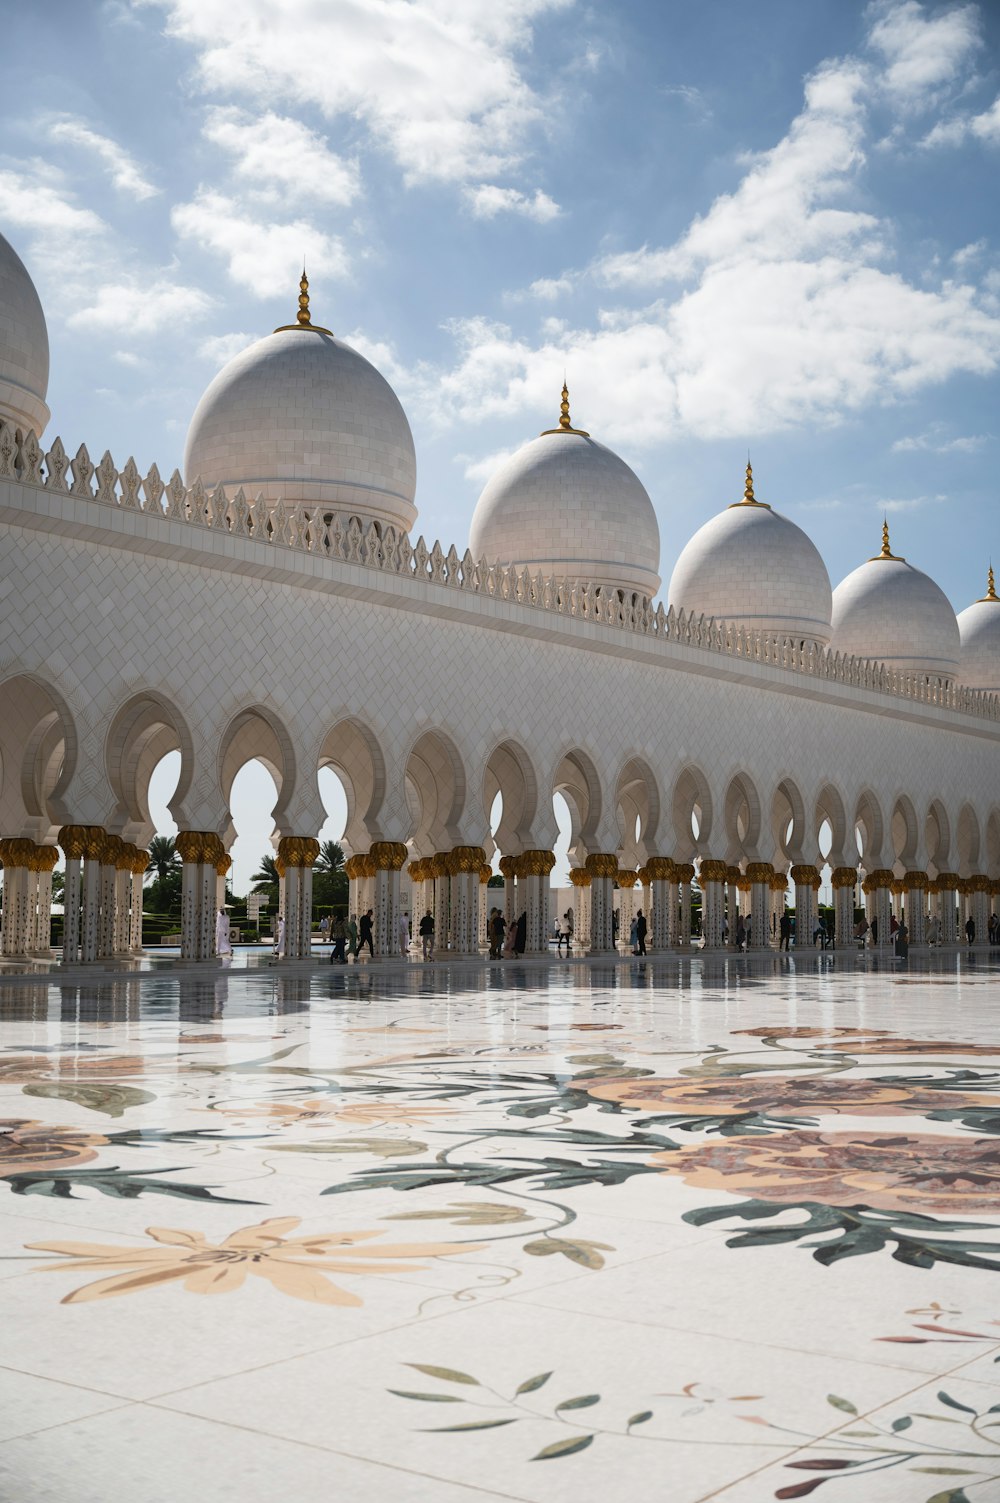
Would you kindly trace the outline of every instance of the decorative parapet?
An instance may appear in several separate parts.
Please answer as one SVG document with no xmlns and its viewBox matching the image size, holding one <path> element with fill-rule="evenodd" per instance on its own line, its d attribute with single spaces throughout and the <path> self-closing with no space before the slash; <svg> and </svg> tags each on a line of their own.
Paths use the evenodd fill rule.
<svg viewBox="0 0 1000 1503">
<path fill-rule="evenodd" d="M 527 568 L 473 559 L 470 552 L 417 540 L 366 517 L 336 512 L 325 506 L 267 502 L 261 494 L 249 499 L 241 487 L 231 498 L 222 485 L 208 493 L 199 478 L 188 488 L 176 468 L 165 485 L 155 464 L 143 478 L 131 457 L 119 472 L 107 451 L 95 467 L 84 444 L 70 462 L 59 437 L 44 453 L 33 431 L 22 437 L 8 424 L 0 420 L 0 477 L 111 507 L 139 512 L 156 519 L 252 539 L 261 545 L 359 566 L 450 590 L 487 595 L 496 600 L 603 625 L 636 635 L 760 664 L 823 681 L 855 687 L 996 722 L 1000 720 L 1000 697 L 953 682 L 895 672 L 879 661 L 846 656 L 810 642 L 747 629 L 739 624 L 656 606 L 645 596 L 601 587 L 577 578 L 530 574 Z"/>
</svg>

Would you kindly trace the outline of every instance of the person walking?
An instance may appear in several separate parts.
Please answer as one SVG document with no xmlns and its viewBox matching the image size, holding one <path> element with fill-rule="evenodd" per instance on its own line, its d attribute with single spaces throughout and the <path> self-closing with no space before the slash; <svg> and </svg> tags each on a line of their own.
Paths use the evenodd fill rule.
<svg viewBox="0 0 1000 1503">
<path fill-rule="evenodd" d="M 369 909 L 361 918 L 359 929 L 358 958 L 360 958 L 360 952 L 367 944 L 371 959 L 374 959 L 373 940 L 372 934 L 373 928 L 373 910 Z"/>
<path fill-rule="evenodd" d="M 347 925 L 347 930 L 350 942 L 349 949 L 350 957 L 357 961 L 359 950 L 359 934 L 356 914 L 351 914 L 350 918 Z"/>
<path fill-rule="evenodd" d="M 792 929 L 792 923 L 790 914 L 786 910 L 781 914 L 779 928 L 780 937 L 779 950 L 789 951 L 790 947 L 790 941 Z"/>
<path fill-rule="evenodd" d="M 506 935 L 503 950 L 503 956 L 506 958 L 511 958 L 516 955 L 516 951 L 518 924 L 516 920 L 512 919 L 507 927 Z"/>
<path fill-rule="evenodd" d="M 434 957 L 434 917 L 428 909 L 420 922 L 418 928 L 422 946 L 422 960 L 427 961 L 432 961 Z"/>
<path fill-rule="evenodd" d="M 567 910 L 563 916 L 559 932 L 557 946 L 557 954 L 562 954 L 562 945 L 565 940 L 567 948 L 567 957 L 571 952 L 571 945 L 573 933 L 573 919 L 572 910 Z"/>
<path fill-rule="evenodd" d="M 900 922 L 897 926 L 895 937 L 895 953 L 898 959 L 908 959 L 908 928 L 904 922 Z"/>
<path fill-rule="evenodd" d="M 976 928 L 974 919 L 970 913 L 965 925 L 965 931 L 969 947 L 971 948 L 975 942 Z"/>
<path fill-rule="evenodd" d="M 279 915 L 275 935 L 274 953 L 276 957 L 283 958 L 285 953 L 285 922 L 284 915 Z"/>
<path fill-rule="evenodd" d="M 743 953 L 745 949 L 747 934 L 746 923 L 742 913 L 737 919 L 735 937 L 737 951 Z"/>
<path fill-rule="evenodd" d="M 928 946 L 934 946 L 939 945 L 941 925 L 939 919 L 936 914 L 931 916 L 927 926 L 926 935 L 926 942 Z"/>
<path fill-rule="evenodd" d="M 637 948 L 636 953 L 641 956 L 646 956 L 646 947 L 647 921 L 641 909 L 636 916 L 636 940 Z"/>
<path fill-rule="evenodd" d="M 230 936 L 230 922 L 224 907 L 219 907 L 217 915 L 215 941 L 217 955 L 232 954 L 232 948 Z"/>
<path fill-rule="evenodd" d="M 490 959 L 501 959 L 505 936 L 505 926 L 502 911 L 495 906 L 490 915 L 489 925 Z"/>
<path fill-rule="evenodd" d="M 347 934 L 346 922 L 341 914 L 333 919 L 331 927 L 332 946 L 330 963 L 336 963 L 346 964 L 346 956 L 345 949 Z"/>
<path fill-rule="evenodd" d="M 636 916 L 632 917 L 630 924 L 629 939 L 630 949 L 633 954 L 637 953 L 637 947 L 638 921 Z"/>
<path fill-rule="evenodd" d="M 526 947 L 526 910 L 517 919 L 516 930 L 515 947 L 514 952 L 516 957 L 520 958 L 524 954 Z"/>
<path fill-rule="evenodd" d="M 320 943 L 325 945 L 330 933 L 330 920 L 325 914 L 320 922 L 319 927 Z"/>
<path fill-rule="evenodd" d="M 871 920 L 869 931 L 870 939 L 870 943 L 872 947 L 877 947 L 878 941 L 878 920 L 876 915 Z"/>
<path fill-rule="evenodd" d="M 620 927 L 620 913 L 618 909 L 613 909 L 612 920 L 612 933 L 613 945 L 617 946 Z"/>
<path fill-rule="evenodd" d="M 410 932 L 409 919 L 408 915 L 405 911 L 401 911 L 398 920 L 398 939 L 400 954 L 405 957 L 409 955 Z"/>
</svg>

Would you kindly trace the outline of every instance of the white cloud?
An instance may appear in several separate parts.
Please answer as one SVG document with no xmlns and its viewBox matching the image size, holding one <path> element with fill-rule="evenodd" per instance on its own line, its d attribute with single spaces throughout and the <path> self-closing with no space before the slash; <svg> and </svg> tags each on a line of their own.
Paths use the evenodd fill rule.
<svg viewBox="0 0 1000 1503">
<path fill-rule="evenodd" d="M 475 218 L 492 219 L 499 213 L 512 213 L 529 218 L 539 223 L 547 223 L 559 217 L 561 213 L 559 205 L 546 194 L 540 190 L 529 196 L 516 189 L 489 184 L 483 184 L 466 190 L 466 199 Z"/>
<path fill-rule="evenodd" d="M 471 4 L 466 0 L 423 0 L 418 4 L 402 4 L 397 0 L 345 0 L 320 6 L 313 0 L 243 0 L 235 20 L 231 0 L 146 0 L 166 12 L 166 31 L 195 48 L 200 83 L 210 92 L 271 105 L 279 101 L 316 107 L 329 119 L 346 116 L 362 121 L 376 141 L 391 153 L 409 181 L 434 180 L 466 183 L 510 171 L 521 162 L 530 134 L 544 124 L 543 102 L 521 74 L 517 58 L 530 49 L 533 22 L 544 15 L 571 6 L 575 0 L 490 0 L 490 4 Z"/>
<path fill-rule="evenodd" d="M 67 322 L 71 328 L 134 333 L 142 335 L 156 333 L 203 314 L 211 307 L 212 300 L 202 291 L 160 279 L 147 284 L 110 283 L 99 287 L 91 304 L 78 309 L 68 317 Z"/>
<path fill-rule="evenodd" d="M 139 200 L 145 200 L 157 195 L 161 191 L 145 178 L 134 158 L 115 141 L 93 130 L 83 120 L 68 115 L 52 124 L 49 133 L 51 140 L 80 147 L 96 156 L 107 170 L 115 188 Z"/>
<path fill-rule="evenodd" d="M 361 191 L 358 163 L 331 153 L 324 138 L 297 120 L 268 111 L 257 117 L 235 107 L 211 110 L 203 131 L 206 139 L 233 157 L 233 174 L 252 196 L 268 201 L 296 203 L 304 198 L 335 205 L 349 205 Z"/>
<path fill-rule="evenodd" d="M 938 424 L 922 434 L 905 436 L 895 441 L 891 447 L 891 452 L 930 452 L 938 454 L 959 453 L 974 453 L 981 449 L 988 441 L 987 435 L 962 435 L 951 438 L 947 438 L 944 425 Z"/>
<path fill-rule="evenodd" d="M 882 499 L 876 500 L 873 504 L 876 511 L 881 514 L 895 514 L 918 510 L 928 505 L 941 503 L 949 499 L 944 493 L 919 495 L 915 497 L 886 500 Z"/>
<path fill-rule="evenodd" d="M 927 108 L 938 100 L 947 86 L 954 83 L 964 66 L 982 45 L 977 5 L 967 4 L 928 15 L 926 8 L 915 0 L 903 0 L 903 3 L 882 3 L 871 8 L 875 19 L 869 35 L 869 45 L 884 59 L 883 87 L 894 103 L 905 110 Z"/>
<path fill-rule="evenodd" d="M 491 477 L 517 450 L 506 448 L 478 457 L 474 457 L 464 454 L 456 455 L 455 462 L 464 464 L 463 475 L 482 488 Z"/>
<path fill-rule="evenodd" d="M 241 332 L 234 332 L 208 337 L 201 341 L 197 348 L 197 356 L 220 368 L 255 341 L 260 335 Z"/>
<path fill-rule="evenodd" d="M 712 112 L 708 105 L 702 92 L 695 86 L 683 84 L 665 85 L 661 88 L 661 94 L 679 99 L 688 109 L 698 123 L 706 123 L 712 119 Z"/>
<path fill-rule="evenodd" d="M 921 147 L 931 149 L 959 145 L 970 137 L 987 145 L 1000 145 L 1000 95 L 986 111 L 976 115 L 962 115 L 954 116 L 935 125 L 920 142 Z"/>
<path fill-rule="evenodd" d="M 142 369 L 147 367 L 150 362 L 133 351 L 119 350 L 114 352 L 114 358 L 121 364 L 130 369 Z"/>
<path fill-rule="evenodd" d="M 951 259 L 956 268 L 961 271 L 980 258 L 987 249 L 987 239 L 980 239 L 961 248 L 953 253 Z"/>
<path fill-rule="evenodd" d="M 171 218 L 176 233 L 225 261 L 230 278 L 259 298 L 269 298 L 288 290 L 290 322 L 293 314 L 299 270 L 304 260 L 311 278 L 342 278 L 348 270 L 342 242 L 303 219 L 263 222 L 253 217 L 251 211 L 237 200 L 209 190 L 200 190 L 192 201 L 173 207 Z M 329 324 L 329 319 L 313 305 L 314 322 Z"/>
<path fill-rule="evenodd" d="M 962 372 L 986 375 L 1000 367 L 1000 317 L 985 285 L 947 280 L 927 259 L 911 282 L 891 265 L 895 226 L 872 212 L 863 170 L 871 132 L 868 106 L 886 98 L 886 77 L 869 61 L 848 57 L 823 64 L 806 80 L 804 106 L 776 146 L 749 159 L 737 188 L 719 197 L 671 246 L 638 248 L 600 259 L 585 273 L 612 294 L 588 328 L 542 322 L 533 337 L 481 318 L 455 323 L 456 357 L 452 369 L 417 371 L 418 401 L 430 420 L 442 424 L 547 410 L 563 368 L 573 372 L 574 412 L 583 427 L 597 426 L 588 414 L 600 413 L 600 437 L 642 446 L 682 433 L 706 437 L 767 433 L 799 425 L 830 426 L 876 405 L 889 405 Z M 935 73 L 917 45 L 921 8 L 908 4 L 880 9 L 876 23 L 905 22 L 911 47 L 898 29 L 888 66 L 893 90 L 908 97 L 937 77 L 951 76 L 952 62 Z M 967 55 L 972 42 L 952 46 L 951 59 Z"/>
<path fill-rule="evenodd" d="M 65 187 L 61 175 L 41 163 L 32 163 L 15 170 L 0 170 L 0 198 L 4 206 L 4 217 L 7 223 L 49 237 L 65 235 L 87 237 L 101 234 L 108 228 L 100 216 L 93 211 L 76 205 L 71 191 Z"/>
</svg>

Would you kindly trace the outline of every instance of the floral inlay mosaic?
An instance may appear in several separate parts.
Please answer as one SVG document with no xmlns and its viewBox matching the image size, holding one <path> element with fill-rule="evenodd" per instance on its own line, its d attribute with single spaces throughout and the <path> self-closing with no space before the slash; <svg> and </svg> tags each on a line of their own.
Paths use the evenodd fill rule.
<svg viewBox="0 0 1000 1503">
<path fill-rule="evenodd" d="M 290 1435 L 297 1405 L 271 1399 L 248 1419 L 223 1404 L 229 1375 L 290 1371 L 311 1352 L 317 1404 L 346 1419 L 331 1447 L 428 1471 L 428 1497 L 445 1484 L 553 1503 L 546 1477 L 573 1473 L 579 1503 L 606 1498 L 608 1466 L 624 1488 L 641 1490 L 652 1463 L 682 1503 L 733 1490 L 734 1502 L 806 1497 L 833 1483 L 859 1503 L 988 1503 L 1000 1483 L 1000 1314 L 989 1275 L 1000 1267 L 1000 1049 L 992 1041 L 997 972 L 963 981 L 962 1027 L 948 1038 L 948 1011 L 924 988 L 818 970 L 792 994 L 768 976 L 744 990 L 687 993 L 636 966 L 627 985 L 471 991 L 355 975 L 295 983 L 283 1009 L 276 980 L 260 1013 L 219 1002 L 218 983 L 176 1003 L 182 1019 L 155 1008 L 68 1027 L 0 1022 L 0 1211 L 0 1301 L 9 1323 L 30 1309 L 32 1335 L 14 1348 L 29 1374 L 99 1392 L 106 1351 L 136 1352 L 135 1331 L 155 1327 L 143 1392 L 185 1393 L 183 1371 L 159 1378 L 160 1352 L 188 1353 L 192 1414 L 218 1401 L 221 1425 Z M 487 1322 L 464 1350 L 439 1338 L 474 1312 Z M 220 1372 L 201 1332 L 216 1329 L 216 1309 L 226 1311 Z M 58 1357 L 48 1361 L 33 1332 L 43 1327 Z M 624 1355 L 616 1367 L 605 1355 L 615 1331 Z M 407 1437 L 419 1436 L 419 1460 L 405 1461 Z M 106 1389 L 129 1392 L 120 1373 Z"/>
</svg>

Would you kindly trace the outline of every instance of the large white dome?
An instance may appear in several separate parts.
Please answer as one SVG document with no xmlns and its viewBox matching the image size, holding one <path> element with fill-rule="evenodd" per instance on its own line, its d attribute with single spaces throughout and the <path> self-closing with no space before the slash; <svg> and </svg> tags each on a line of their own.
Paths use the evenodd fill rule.
<svg viewBox="0 0 1000 1503">
<path fill-rule="evenodd" d="M 45 318 L 36 289 L 22 261 L 7 240 L 0 234 L 0 416 L 22 431 L 31 428 L 40 436 L 46 426 L 50 415 L 46 400 L 49 369 L 49 347 Z"/>
<path fill-rule="evenodd" d="M 969 687 L 1000 694 L 1000 600 L 995 591 L 992 566 L 989 570 L 987 594 L 962 611 L 957 618 L 961 643 L 959 677 L 962 683 Z"/>
<path fill-rule="evenodd" d="M 415 519 L 416 462 L 410 426 L 396 395 L 377 369 L 356 350 L 309 322 L 308 286 L 304 276 L 298 323 L 259 340 L 228 363 L 208 386 L 192 418 L 186 442 L 185 473 L 189 485 L 199 476 L 207 489 L 223 483 L 230 494 L 241 485 L 249 498 L 261 492 L 267 500 L 322 505 L 350 514 L 359 514 L 408 532 Z"/>
<path fill-rule="evenodd" d="M 816 546 L 798 526 L 754 497 L 751 466 L 747 464 L 745 497 L 705 523 L 684 548 L 674 569 L 669 588 L 669 603 L 676 609 L 795 639 L 827 644 L 830 634 L 832 596 L 828 573 Z"/>
<path fill-rule="evenodd" d="M 952 679 L 958 674 L 960 648 L 959 629 L 955 614 L 945 594 L 932 579 L 890 552 L 887 526 L 883 527 L 883 551 L 847 576 L 834 590 L 832 649 L 852 656 L 880 661 L 896 671 L 933 678 Z"/>
<path fill-rule="evenodd" d="M 475 558 L 528 568 L 530 574 L 580 580 L 653 598 L 659 588 L 659 530 L 651 500 L 636 474 L 612 451 L 569 425 L 568 395 L 564 387 L 562 424 L 523 446 L 493 474 L 479 497 L 470 528 L 470 550 Z"/>
</svg>

